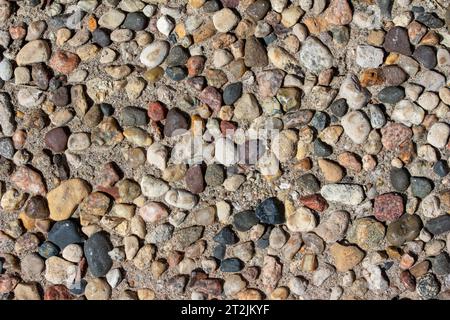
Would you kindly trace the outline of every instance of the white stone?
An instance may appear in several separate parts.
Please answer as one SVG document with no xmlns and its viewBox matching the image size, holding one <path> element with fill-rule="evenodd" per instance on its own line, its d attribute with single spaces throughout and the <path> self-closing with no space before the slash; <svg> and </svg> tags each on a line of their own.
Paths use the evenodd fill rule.
<svg viewBox="0 0 450 320">
<path fill-rule="evenodd" d="M 162 33 L 163 35 L 168 36 L 174 28 L 175 26 L 168 16 L 163 15 L 158 19 L 156 24 L 158 31 Z"/>
<path fill-rule="evenodd" d="M 76 244 L 69 244 L 63 249 L 62 253 L 62 257 L 67 260 L 71 262 L 76 263 L 80 262 L 83 256 L 83 250 L 80 245 Z"/>
<path fill-rule="evenodd" d="M 440 102 L 439 97 L 436 93 L 432 92 L 425 92 L 418 98 L 417 102 L 422 108 L 428 111 L 431 111 L 437 107 L 439 103 Z M 442 89 L 446 87 L 441 88 Z M 442 90 L 438 91 L 441 92 L 441 91 Z"/>
<path fill-rule="evenodd" d="M 122 276 L 120 270 L 121 269 L 116 268 L 115 269 L 111 269 L 105 276 L 108 283 L 111 287 L 112 288 L 116 288 L 118 284 L 122 281 Z"/>
<path fill-rule="evenodd" d="M 98 24 L 102 27 L 113 30 L 118 28 L 122 23 L 125 19 L 125 14 L 122 12 L 118 10 L 114 9 L 111 9 L 102 15 L 98 21 Z"/>
<path fill-rule="evenodd" d="M 383 50 L 369 45 L 359 45 L 356 49 L 356 62 L 360 67 L 365 68 L 375 68 L 383 63 L 384 54 Z"/>
<path fill-rule="evenodd" d="M 146 66 L 151 69 L 161 64 L 165 59 L 169 51 L 169 44 L 165 41 L 156 40 L 147 47 L 143 49 L 140 55 L 140 61 Z"/>
<path fill-rule="evenodd" d="M 420 107 L 413 103 L 407 100 L 403 100 L 396 104 L 392 112 L 391 119 L 395 121 L 403 124 L 410 127 L 413 125 L 419 125 L 423 120 L 425 115 L 425 111 Z"/>
<path fill-rule="evenodd" d="M 214 13 L 212 20 L 215 27 L 218 31 L 224 33 L 228 32 L 234 28 L 240 20 L 238 18 L 231 9 L 227 8 L 224 8 Z"/>
<path fill-rule="evenodd" d="M 361 144 L 365 142 L 371 130 L 370 123 L 364 113 L 357 111 L 353 111 L 346 114 L 341 120 L 341 124 L 344 129 L 345 134 L 356 144 Z"/>
<path fill-rule="evenodd" d="M 291 215 L 287 219 L 286 224 L 289 230 L 293 232 L 307 232 L 312 231 L 316 227 L 317 223 L 316 219 L 314 215 L 308 208 L 304 207 L 300 207 Z"/>
<path fill-rule="evenodd" d="M 339 92 L 339 97 L 346 99 L 349 108 L 354 109 L 360 109 L 365 106 L 368 102 L 371 96 L 369 91 L 361 86 L 358 79 L 355 75 L 349 74 L 346 78 L 341 85 Z"/>
<path fill-rule="evenodd" d="M 172 189 L 166 193 L 164 198 L 166 203 L 170 205 L 180 209 L 189 210 L 193 208 L 197 203 L 198 202 L 198 198 L 196 196 L 185 190 L 176 189 Z"/>
<path fill-rule="evenodd" d="M 354 184 L 327 184 L 322 187 L 320 192 L 323 197 L 328 201 L 337 202 L 348 205 L 352 205 L 354 206 L 360 204 L 364 199 L 364 193 L 363 189 L 360 185 Z"/>
<path fill-rule="evenodd" d="M 163 196 L 168 190 L 169 192 L 169 185 L 165 182 L 162 180 L 150 175 L 147 175 L 143 176 L 140 182 L 141 190 L 143 195 L 150 198 L 155 198 Z"/>
<path fill-rule="evenodd" d="M 433 124 L 428 133 L 427 138 L 428 143 L 432 145 L 437 148 L 444 148 L 447 143 L 450 133 L 450 126 L 447 124 L 443 122 L 436 122 L 438 123 Z"/>
<path fill-rule="evenodd" d="M 331 68 L 334 62 L 333 57 L 331 53 L 327 47 L 315 37 L 308 37 L 302 44 L 299 54 L 299 58 L 302 64 L 310 71 L 317 74 L 321 72 L 322 70 Z"/>
<path fill-rule="evenodd" d="M 152 165 L 161 170 L 162 170 L 166 169 L 167 165 L 167 161 L 168 153 L 167 148 L 158 142 L 156 142 L 150 146 L 147 151 L 147 162 Z"/>
</svg>

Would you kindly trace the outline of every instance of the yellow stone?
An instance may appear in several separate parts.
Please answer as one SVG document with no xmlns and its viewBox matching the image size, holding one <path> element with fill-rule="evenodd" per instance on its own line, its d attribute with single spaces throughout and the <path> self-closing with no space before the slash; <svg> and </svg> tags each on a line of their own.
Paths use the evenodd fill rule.
<svg viewBox="0 0 450 320">
<path fill-rule="evenodd" d="M 159 66 L 152 69 L 148 70 L 144 73 L 144 78 L 150 83 L 154 83 L 158 81 L 162 76 L 164 74 L 164 70 L 160 67 Z"/>
<path fill-rule="evenodd" d="M 174 30 L 180 40 L 186 36 L 186 33 L 187 35 L 184 23 L 178 23 L 175 27 L 175 29 Z"/>
<path fill-rule="evenodd" d="M 398 61 L 400 56 L 398 53 L 391 53 L 386 57 L 385 64 L 391 65 L 394 64 L 397 64 Z"/>
<path fill-rule="evenodd" d="M 242 291 L 237 294 L 237 298 L 240 300 L 262 300 L 262 296 L 260 292 L 258 290 L 254 289 L 247 289 Z"/>
<path fill-rule="evenodd" d="M 352 269 L 362 261 L 364 257 L 364 253 L 358 247 L 354 246 L 345 246 L 338 244 L 340 243 L 336 243 L 331 246 L 329 251 L 334 260 L 334 264 L 338 272 L 344 272 L 348 271 Z"/>
<path fill-rule="evenodd" d="M 144 289 L 139 289 L 138 288 L 137 293 L 139 300 L 154 300 L 156 296 L 155 292 L 152 290 L 151 289 L 143 288 Z"/>
<path fill-rule="evenodd" d="M 70 179 L 63 182 L 57 187 L 49 192 L 48 191 L 47 197 L 50 214 L 50 219 L 57 221 L 66 220 L 72 215 L 75 210 L 85 197 L 87 197 L 90 191 L 90 187 L 88 183 L 81 179 L 77 178 L 75 179 Z"/>
<path fill-rule="evenodd" d="M 29 231 L 35 228 L 35 219 L 28 217 L 23 211 L 19 213 L 19 218 L 22 222 L 23 225 L 27 231 Z"/>
<path fill-rule="evenodd" d="M 201 8 L 204 4 L 206 0 L 189 0 L 189 5 L 194 8 L 197 9 Z"/>
</svg>

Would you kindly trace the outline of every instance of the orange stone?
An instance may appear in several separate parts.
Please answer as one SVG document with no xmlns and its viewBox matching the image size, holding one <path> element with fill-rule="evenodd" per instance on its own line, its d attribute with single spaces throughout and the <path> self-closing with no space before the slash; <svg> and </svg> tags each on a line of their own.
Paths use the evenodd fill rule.
<svg viewBox="0 0 450 320">
<path fill-rule="evenodd" d="M 89 16 L 87 24 L 88 28 L 89 31 L 92 32 L 96 30 L 97 28 L 97 22 L 96 18 L 92 15 L 90 16 Z"/>
<path fill-rule="evenodd" d="M 363 87 L 365 87 L 383 84 L 384 80 L 382 69 L 378 68 L 369 68 L 371 69 L 366 69 L 361 72 L 360 77 L 360 82 Z"/>
</svg>

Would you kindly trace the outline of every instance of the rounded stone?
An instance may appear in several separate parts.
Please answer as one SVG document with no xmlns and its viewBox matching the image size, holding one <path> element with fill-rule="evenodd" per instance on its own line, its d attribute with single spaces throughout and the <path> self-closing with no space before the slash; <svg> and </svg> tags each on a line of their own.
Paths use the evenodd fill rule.
<svg viewBox="0 0 450 320">
<path fill-rule="evenodd" d="M 274 224 L 280 224 L 285 222 L 284 207 L 283 203 L 275 197 L 271 197 L 266 199 L 259 204 L 256 208 L 256 215 L 261 223 Z"/>
<path fill-rule="evenodd" d="M 61 127 L 56 128 L 52 129 L 46 133 L 44 138 L 46 147 L 48 148 L 54 152 L 61 152 L 65 150 L 67 146 L 68 138 L 68 134 L 66 133 L 66 129 Z"/>
<path fill-rule="evenodd" d="M 246 210 L 235 214 L 233 217 L 233 225 L 236 230 L 243 232 L 250 230 L 251 228 L 259 222 L 259 220 L 254 211 L 250 210 Z"/>
<path fill-rule="evenodd" d="M 390 181 L 391 185 L 395 190 L 399 192 L 403 192 L 407 190 L 410 184 L 410 175 L 407 169 L 405 168 L 392 168 L 390 172 Z"/>
<path fill-rule="evenodd" d="M 208 186 L 214 187 L 222 185 L 223 182 L 225 178 L 225 172 L 223 167 L 219 164 L 212 164 L 207 166 L 205 174 L 205 181 Z"/>
<path fill-rule="evenodd" d="M 422 222 L 419 216 L 415 215 L 411 215 L 404 215 L 398 220 L 393 222 L 388 226 L 386 236 L 387 241 L 391 244 L 395 246 L 400 246 L 406 242 L 414 240 L 419 234 L 422 227 Z"/>
<path fill-rule="evenodd" d="M 111 258 L 108 252 L 112 250 L 113 248 L 108 236 L 105 232 L 97 232 L 90 236 L 88 240 L 86 240 L 84 247 L 84 253 L 86 258 L 90 273 L 95 277 L 104 277 L 111 268 L 113 263 Z"/>
<path fill-rule="evenodd" d="M 404 210 L 403 198 L 399 195 L 392 193 L 386 193 L 376 197 L 374 201 L 374 207 L 373 211 L 376 218 L 380 221 L 394 221 L 398 219 L 403 214 Z"/>
<path fill-rule="evenodd" d="M 378 94 L 378 98 L 382 103 L 395 104 L 401 100 L 405 97 L 405 92 L 403 88 L 401 87 L 394 86 L 390 86 L 382 89 Z"/>
</svg>

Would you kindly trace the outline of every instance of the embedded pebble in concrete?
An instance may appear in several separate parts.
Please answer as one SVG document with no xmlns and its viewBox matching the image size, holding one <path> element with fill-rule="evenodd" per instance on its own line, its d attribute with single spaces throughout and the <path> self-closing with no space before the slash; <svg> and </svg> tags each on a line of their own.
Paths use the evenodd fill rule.
<svg viewBox="0 0 450 320">
<path fill-rule="evenodd" d="M 448 296 L 450 221 L 450 159 L 449 16 L 445 1 L 276 0 L 151 1 L 112 0 L 0 1 L 0 44 L 3 54 L 0 60 L 0 197 L 1 299 L 326 299 L 356 300 L 433 299 Z"/>
</svg>

